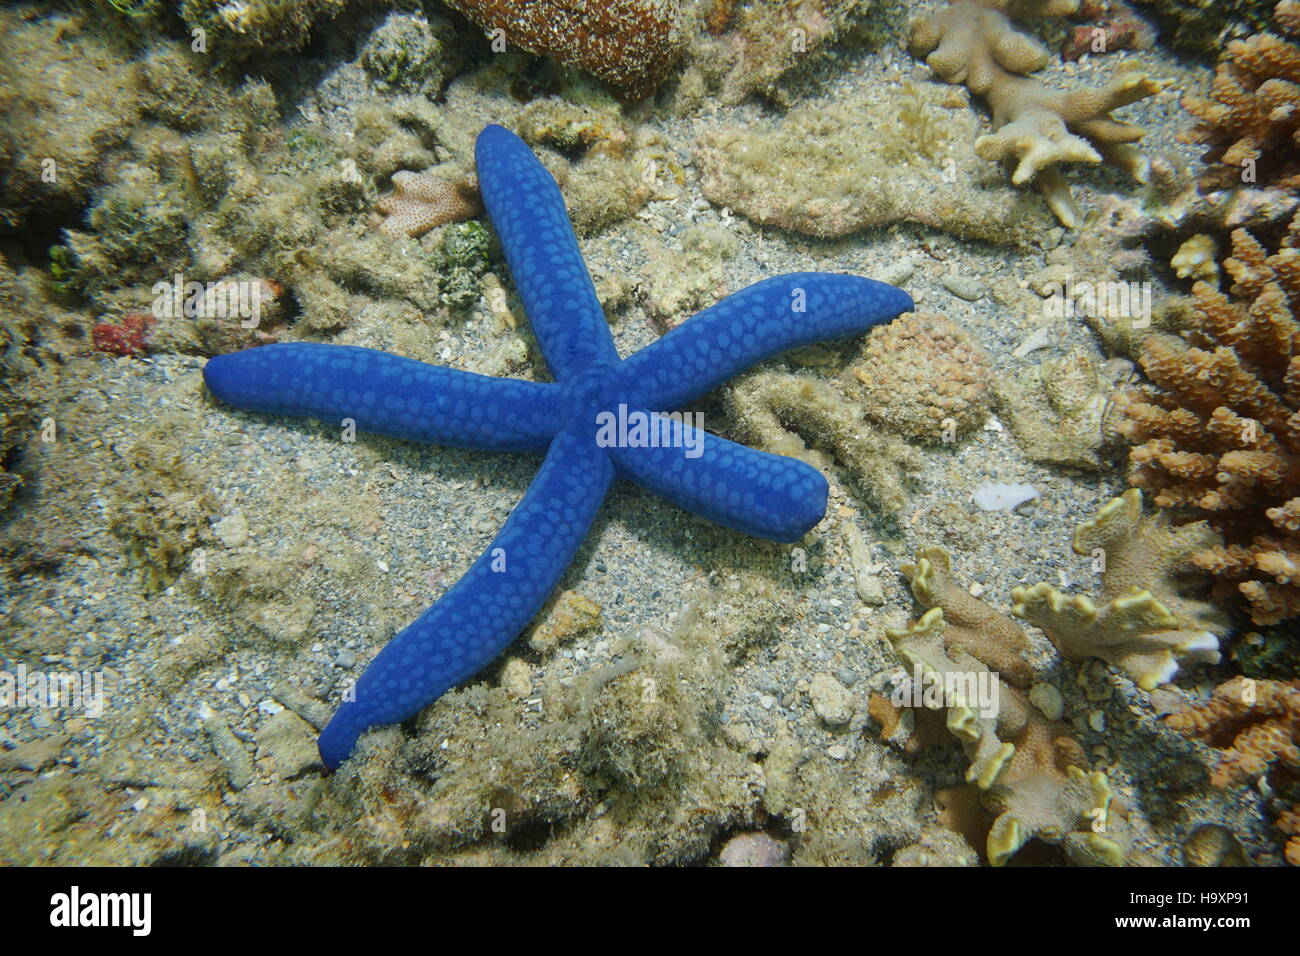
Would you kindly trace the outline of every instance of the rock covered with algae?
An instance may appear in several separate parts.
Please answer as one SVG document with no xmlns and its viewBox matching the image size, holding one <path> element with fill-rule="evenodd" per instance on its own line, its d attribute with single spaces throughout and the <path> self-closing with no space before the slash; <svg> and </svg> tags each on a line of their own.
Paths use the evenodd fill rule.
<svg viewBox="0 0 1300 956">
<path fill-rule="evenodd" d="M 177 12 L 190 30 L 202 31 L 213 53 L 224 60 L 240 61 L 263 55 L 297 50 L 305 45 L 316 22 L 333 18 L 345 10 L 346 0 L 180 0 Z"/>
<path fill-rule="evenodd" d="M 1006 186 L 994 170 L 974 156 L 964 142 L 973 134 L 973 118 L 960 112 L 961 100 L 950 106 L 940 89 L 905 84 L 896 96 L 797 106 L 780 119 L 723 127 L 702 134 L 697 154 L 704 196 L 755 221 L 812 236 L 833 237 L 898 223 L 914 223 L 961 237 L 1011 245 L 1027 244 L 1052 222 L 1041 202 Z"/>
<path fill-rule="evenodd" d="M 47 19 L 34 19 L 34 7 L 20 6 L 0 10 L 0 113 L 5 119 L 0 132 L 0 225 L 9 230 L 23 226 L 34 211 L 60 215 L 79 208 L 100 180 L 102 155 L 124 142 L 143 110 L 141 64 L 107 31 L 85 19 L 62 13 Z M 113 76 L 113 83 L 102 82 L 105 75 Z"/>
</svg>

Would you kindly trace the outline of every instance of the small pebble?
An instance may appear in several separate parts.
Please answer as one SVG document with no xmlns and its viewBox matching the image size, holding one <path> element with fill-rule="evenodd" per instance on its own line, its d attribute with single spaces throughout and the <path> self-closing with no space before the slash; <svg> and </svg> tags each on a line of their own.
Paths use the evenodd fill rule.
<svg viewBox="0 0 1300 956">
<path fill-rule="evenodd" d="M 226 548 L 238 548 L 248 541 L 248 527 L 246 519 L 241 512 L 234 512 L 220 519 L 214 526 L 213 531 Z"/>
<path fill-rule="evenodd" d="M 1028 485 L 997 483 L 986 483 L 975 487 L 972 497 L 976 505 L 985 511 L 1008 511 L 1018 507 L 1028 501 L 1038 497 L 1039 493 L 1033 486 Z"/>
<path fill-rule="evenodd" d="M 985 290 L 984 283 L 977 279 L 950 273 L 943 276 L 941 280 L 942 285 L 952 294 L 964 300 L 974 302 L 983 297 Z"/>
<path fill-rule="evenodd" d="M 830 674 L 818 674 L 813 678 L 809 687 L 809 694 L 814 711 L 826 724 L 834 726 L 846 723 L 851 719 L 853 712 L 853 699 L 851 693 Z"/>
<path fill-rule="evenodd" d="M 1029 691 L 1029 697 L 1032 703 L 1050 720 L 1059 720 L 1064 712 L 1064 698 L 1061 692 L 1054 685 L 1047 683 L 1035 683 Z"/>
</svg>

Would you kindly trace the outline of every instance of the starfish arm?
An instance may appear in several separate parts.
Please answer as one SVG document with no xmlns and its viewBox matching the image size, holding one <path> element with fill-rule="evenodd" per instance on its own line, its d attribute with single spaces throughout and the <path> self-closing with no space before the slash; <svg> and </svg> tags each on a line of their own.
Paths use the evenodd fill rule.
<svg viewBox="0 0 1300 956">
<path fill-rule="evenodd" d="M 323 762 L 332 769 L 348 756 L 360 734 L 371 727 L 399 722 L 414 715 L 453 686 L 473 676 L 499 655 L 537 613 L 578 550 L 613 478 L 615 469 L 607 454 L 594 447 L 590 438 L 563 431 L 555 438 L 534 481 L 497 536 L 456 585 L 383 648 L 357 682 L 354 699 L 340 706 L 318 741 Z"/>
<path fill-rule="evenodd" d="M 683 323 L 657 341 L 625 359 L 618 373 L 637 397 L 638 404 L 654 409 L 673 409 L 689 403 L 749 367 L 789 349 L 824 340 L 858 335 L 914 307 L 909 294 L 893 286 L 857 276 L 823 273 L 795 273 L 766 279 L 731 295 Z"/>
<path fill-rule="evenodd" d="M 548 366 L 557 379 L 571 378 L 593 366 L 619 361 L 604 313 L 583 260 L 557 183 L 524 142 L 502 126 L 488 125 L 479 135 L 475 147 L 479 184 L 485 208 L 498 235 L 512 276 Z"/>
<path fill-rule="evenodd" d="M 379 351 L 356 347 L 306 343 L 290 343 L 263 346 L 210 359 L 203 372 L 207 386 L 218 399 L 244 409 L 283 415 L 308 416 L 336 423 L 352 418 L 358 430 L 440 444 L 481 449 L 544 452 L 553 438 L 559 406 L 559 387 L 554 384 L 495 378 L 429 364 Z"/>
<path fill-rule="evenodd" d="M 823 518 L 829 490 L 827 480 L 817 469 L 797 460 L 752 449 L 686 425 L 679 426 L 683 440 L 674 447 L 612 447 L 610 451 L 620 475 L 696 515 L 743 533 L 781 542 L 797 541 Z M 670 431 L 661 424 L 675 420 L 657 415 L 653 418 L 665 438 Z"/>
</svg>

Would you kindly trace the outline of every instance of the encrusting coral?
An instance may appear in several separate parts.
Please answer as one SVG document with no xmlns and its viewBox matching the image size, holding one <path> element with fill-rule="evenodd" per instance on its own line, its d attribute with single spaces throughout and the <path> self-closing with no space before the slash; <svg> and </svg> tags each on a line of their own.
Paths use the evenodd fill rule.
<svg viewBox="0 0 1300 956">
<path fill-rule="evenodd" d="M 1019 186 L 1032 181 L 1062 224 L 1074 229 L 1082 224 L 1082 216 L 1061 173 L 1054 167 L 1061 162 L 1109 163 L 1145 181 L 1146 162 L 1131 144 L 1143 136 L 1141 128 L 1112 118 L 1112 111 L 1158 92 L 1161 86 L 1143 73 L 1122 70 L 1104 87 L 1094 90 L 1058 91 L 1027 75 L 1048 65 L 1049 53 L 1037 41 L 1016 31 L 1003 11 L 969 0 L 957 0 L 950 6 L 913 24 L 908 45 L 913 55 L 924 59 L 945 82 L 964 84 L 972 93 L 985 99 L 992 113 L 993 132 L 976 139 L 975 150 L 981 157 L 1014 166 L 1012 181 Z M 1009 5 L 1013 15 L 1044 15 L 1072 11 L 1078 4 L 1072 0 L 1050 3 Z"/>
<path fill-rule="evenodd" d="M 1267 778 L 1274 793 L 1295 788 L 1300 778 L 1300 679 L 1287 682 L 1236 677 L 1216 687 L 1210 699 L 1167 718 L 1166 723 L 1186 736 L 1201 740 L 1221 751 L 1210 773 L 1211 784 L 1225 787 L 1260 778 Z M 1300 812 L 1292 805 L 1282 809 L 1277 820 L 1277 827 L 1289 837 L 1285 849 L 1286 860 L 1293 865 L 1300 866 Z"/>
<path fill-rule="evenodd" d="M 963 142 L 974 135 L 974 116 L 948 108 L 946 97 L 952 92 L 939 87 L 905 83 L 900 96 L 806 104 L 796 107 L 778 120 L 751 122 L 743 126 L 725 126 L 702 133 L 696 155 L 704 195 L 715 204 L 726 206 L 758 223 L 825 238 L 900 222 L 913 222 L 957 236 L 1010 245 L 1026 245 L 1052 225 L 1052 218 L 1037 200 L 1007 185 L 995 169 L 972 154 Z M 864 125 L 875 131 L 869 138 L 862 135 Z"/>
<path fill-rule="evenodd" d="M 1013 613 L 1042 628 L 1066 660 L 1079 661 L 1095 656 L 1124 671 L 1146 691 L 1171 680 L 1183 661 L 1219 661 L 1217 634 L 1224 630 L 1223 616 L 1211 604 L 1179 594 L 1190 555 L 1212 545 L 1218 538 L 1203 522 L 1173 528 L 1163 515 L 1143 516 L 1140 490 L 1131 489 L 1103 506 L 1095 517 L 1077 526 L 1073 542 L 1074 553 L 1091 557 L 1101 576 L 1099 603 L 1084 595 L 1069 597 L 1045 582 L 1012 590 Z"/>
<path fill-rule="evenodd" d="M 1088 21 L 1073 28 L 1060 49 L 1063 60 L 1077 60 L 1089 53 L 1108 53 L 1122 50 L 1151 48 L 1155 39 L 1155 29 L 1122 0 L 1088 0 L 1079 4 L 1078 16 Z"/>
<path fill-rule="evenodd" d="M 861 410 L 824 381 L 810 375 L 774 372 L 760 372 L 742 377 L 726 394 L 727 409 L 737 437 L 769 452 L 796 457 L 820 468 L 829 467 L 830 457 L 806 444 L 801 435 L 816 436 L 818 445 L 827 447 L 852 476 L 870 501 L 887 511 L 897 511 L 907 500 L 904 476 L 920 468 L 920 454 L 904 442 L 863 422 Z"/>
<path fill-rule="evenodd" d="M 1191 141 L 1211 147 L 1204 160 L 1212 164 L 1202 179 L 1203 185 L 1227 187 L 1256 182 L 1293 190 L 1300 185 L 1300 157 L 1297 153 L 1297 138 L 1300 134 L 1300 46 L 1286 38 L 1300 35 L 1300 1 L 1283 0 L 1275 7 L 1274 20 L 1281 33 L 1261 32 L 1244 39 L 1231 41 L 1218 65 L 1208 96 L 1187 96 L 1182 105 L 1199 121 L 1188 137 Z"/>
<path fill-rule="evenodd" d="M 490 33 L 501 29 L 507 48 L 516 47 L 584 69 L 629 98 L 637 101 L 653 93 L 676 63 L 683 40 L 679 0 L 482 0 L 448 0 L 450 6 L 465 14 Z"/>
<path fill-rule="evenodd" d="M 1139 360 L 1153 384 L 1124 392 L 1117 399 L 1124 417 L 1117 428 L 1138 446 L 1131 450 L 1130 483 L 1153 492 L 1155 505 L 1164 508 L 1199 510 L 1226 541 L 1197 552 L 1194 563 L 1217 576 L 1220 594 L 1238 592 L 1247 599 L 1255 623 L 1271 624 L 1300 613 L 1300 327 L 1292 311 L 1300 293 L 1300 251 L 1285 247 L 1272 255 L 1245 229 L 1232 233 L 1232 255 L 1222 264 L 1234 282 L 1228 295 L 1201 281 L 1194 285 L 1188 342 L 1169 336 L 1150 336 Z"/>
<path fill-rule="evenodd" d="M 870 9 L 876 0 L 776 0 L 738 5 L 733 2 L 714 3 L 704 30 L 697 34 L 688 52 L 688 62 L 682 87 L 718 88 L 718 98 L 726 105 L 737 104 L 754 92 L 779 101 L 783 98 L 778 86 L 783 77 L 850 32 Z"/>
<path fill-rule="evenodd" d="M 912 313 L 871 331 L 863 345 L 862 357 L 850 369 L 857 386 L 853 388 L 869 420 L 923 444 L 952 441 L 982 424 L 987 417 L 991 401 L 992 366 L 986 353 L 960 326 L 941 315 Z"/>
<path fill-rule="evenodd" d="M 464 183 L 441 178 L 431 173 L 418 173 L 402 169 L 392 175 L 393 192 L 378 199 L 374 208 L 385 217 L 377 227 L 380 231 L 392 236 L 418 237 L 438 226 L 467 219 L 479 213 L 480 207 L 476 192 Z"/>
<path fill-rule="evenodd" d="M 1076 345 L 1061 356 L 1046 359 L 1037 365 L 1021 369 L 1011 376 L 998 378 L 994 383 L 999 415 L 1012 432 L 1025 455 L 1033 461 L 1090 471 L 1104 471 L 1113 466 L 1114 431 L 1104 427 L 1105 415 L 1115 388 L 1119 366 L 1098 361 L 1094 349 Z"/>
<path fill-rule="evenodd" d="M 1048 717 L 1031 702 L 1027 690 L 1035 673 L 1026 655 L 1030 642 L 1015 622 L 965 591 L 953 576 L 947 551 L 934 547 L 920 549 L 915 563 L 901 566 L 919 603 L 930 609 L 906 628 L 887 628 L 885 634 L 913 671 L 911 680 L 942 688 L 947 729 L 960 740 L 971 762 L 965 779 L 983 793 L 983 802 L 997 814 L 986 840 L 987 857 L 994 866 L 1004 865 L 1031 839 L 1061 846 L 1069 860 L 1086 865 L 1123 865 L 1127 851 L 1129 825 L 1115 804 L 1110 784 L 1101 771 L 1089 772 L 1083 748 L 1064 725 Z M 922 695 L 926 708 L 937 706 Z"/>
</svg>

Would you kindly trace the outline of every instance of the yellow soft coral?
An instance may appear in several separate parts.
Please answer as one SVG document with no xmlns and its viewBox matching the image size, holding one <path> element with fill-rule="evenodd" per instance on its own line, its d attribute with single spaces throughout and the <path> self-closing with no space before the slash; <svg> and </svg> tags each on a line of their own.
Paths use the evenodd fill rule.
<svg viewBox="0 0 1300 956">
<path fill-rule="evenodd" d="M 1066 659 L 1077 661 L 1096 656 L 1128 673 L 1146 691 L 1171 680 L 1177 672 L 1179 659 L 1219 661 L 1217 637 L 1210 632 L 1178 628 L 1179 621 L 1147 590 L 1134 588 L 1099 607 L 1087 596 L 1068 597 L 1044 582 L 1028 587 L 1019 587 L 1013 590 L 1013 613 L 1043 628 Z"/>
<path fill-rule="evenodd" d="M 1023 692 L 1035 675 L 1024 656 L 1029 641 L 1014 621 L 969 594 L 954 578 L 948 554 L 935 546 L 919 551 L 915 563 L 901 566 L 910 580 L 915 598 L 931 608 L 906 628 L 886 629 L 886 636 L 924 684 L 945 689 L 942 701 L 932 700 L 928 688 L 921 698 L 925 708 L 945 708 L 947 729 L 960 741 L 971 762 L 965 779 L 981 791 L 986 805 L 996 813 L 986 844 L 988 860 L 1001 867 L 1031 838 L 1062 846 L 1069 860 L 1086 865 L 1123 865 L 1128 831 L 1125 815 L 1113 811 L 1111 789 L 1104 773 L 1087 771 L 1084 750 L 1063 725 L 1045 716 Z M 978 698 L 979 688 L 995 693 L 987 699 Z"/>
<path fill-rule="evenodd" d="M 1190 556 L 1218 540 L 1203 523 L 1171 527 L 1163 517 L 1143 517 L 1141 492 L 1131 489 L 1103 506 L 1095 517 L 1077 526 L 1072 547 L 1079 555 L 1092 556 L 1101 577 L 1101 604 L 1084 595 L 1069 597 L 1045 582 L 1012 590 L 1013 613 L 1041 627 L 1065 658 L 1076 661 L 1095 656 L 1125 671 L 1146 691 L 1172 679 L 1182 660 L 1215 662 L 1219 659 L 1217 634 L 1227 623 L 1211 605 L 1181 595 L 1182 578 Z"/>
</svg>

